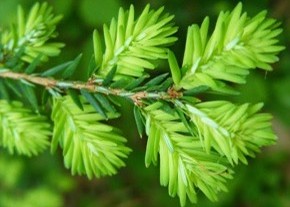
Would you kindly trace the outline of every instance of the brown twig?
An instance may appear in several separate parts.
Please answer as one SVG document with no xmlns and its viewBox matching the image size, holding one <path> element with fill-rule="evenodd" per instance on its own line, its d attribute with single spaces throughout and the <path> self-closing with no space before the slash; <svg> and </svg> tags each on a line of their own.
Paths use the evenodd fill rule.
<svg viewBox="0 0 290 207">
<path fill-rule="evenodd" d="M 107 95 L 113 95 L 122 97 L 126 97 L 132 100 L 135 105 L 142 106 L 142 99 L 154 99 L 171 100 L 178 99 L 182 97 L 182 93 L 178 91 L 174 90 L 174 88 L 169 88 L 167 92 L 148 92 L 144 91 L 134 92 L 126 91 L 122 89 L 114 89 L 97 84 L 90 81 L 86 82 L 74 81 L 58 80 L 48 77 L 43 77 L 21 73 L 15 72 L 8 70 L 2 70 L 0 73 L 0 77 L 5 78 L 17 80 L 24 80 L 34 84 L 43 86 L 48 89 L 51 88 L 57 88 L 61 90 L 69 89 L 74 89 L 81 90 L 83 89 L 93 93 L 101 93 Z"/>
</svg>

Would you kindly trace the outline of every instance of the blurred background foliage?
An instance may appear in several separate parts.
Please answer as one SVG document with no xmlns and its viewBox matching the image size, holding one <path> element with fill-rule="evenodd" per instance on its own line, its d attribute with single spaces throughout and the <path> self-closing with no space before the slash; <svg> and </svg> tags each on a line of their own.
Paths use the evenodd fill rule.
<svg viewBox="0 0 290 207">
<path fill-rule="evenodd" d="M 122 169 L 117 175 L 89 181 L 86 177 L 71 176 L 68 170 L 64 169 L 61 152 L 54 156 L 47 152 L 37 157 L 30 158 L 14 156 L 10 156 L 0 148 L 0 207 L 76 207 L 80 206 L 89 207 L 138 207 L 147 206 L 154 207 L 165 206 L 169 207 L 180 206 L 177 198 L 173 199 L 168 196 L 166 188 L 160 187 L 158 168 L 151 167 L 147 170 L 144 165 L 144 156 L 146 139 L 139 140 L 135 127 L 131 114 L 130 105 L 124 104 L 123 111 L 127 116 L 116 122 L 124 131 L 128 138 L 130 147 L 134 149 L 127 162 L 127 167 Z M 266 149 L 255 159 L 251 160 L 248 166 L 240 166 L 236 168 L 235 179 L 229 182 L 229 192 L 221 194 L 219 202 L 211 203 L 200 193 L 198 205 L 189 204 L 186 206 L 219 207 L 290 207 L 290 52 L 289 48 L 290 42 L 290 0 L 244 0 L 244 9 L 252 16 L 264 9 L 268 10 L 269 16 L 279 19 L 282 23 L 284 30 L 280 41 L 288 48 L 280 54 L 280 62 L 274 66 L 274 71 L 270 73 L 257 71 L 248 77 L 248 83 L 240 87 L 241 95 L 234 97 L 221 97 L 238 102 L 265 102 L 264 110 L 274 115 L 273 125 L 279 137 L 277 145 Z M 237 2 L 232 0 L 220 0 L 214 1 L 204 0 L 85 0 L 47 0 L 54 8 L 56 13 L 62 13 L 64 17 L 58 29 L 59 33 L 58 39 L 67 44 L 60 57 L 51 60 L 47 65 L 55 65 L 65 60 L 70 60 L 81 52 L 85 55 L 82 62 L 83 66 L 87 65 L 93 51 L 92 46 L 92 32 L 95 27 L 101 30 L 103 23 L 108 23 L 112 17 L 117 15 L 120 6 L 128 8 L 130 4 L 134 4 L 137 11 L 141 11 L 148 2 L 155 8 L 165 6 L 166 11 L 175 15 L 176 24 L 180 27 L 178 34 L 179 40 L 173 48 L 177 56 L 182 59 L 187 26 L 193 23 L 200 23 L 206 15 L 211 16 L 212 26 L 219 11 L 232 9 Z M 6 25 L 15 19 L 17 5 L 20 4 L 28 10 L 35 0 L 0 0 L 0 26 Z M 167 66 L 164 62 L 164 69 L 165 71 Z"/>
</svg>

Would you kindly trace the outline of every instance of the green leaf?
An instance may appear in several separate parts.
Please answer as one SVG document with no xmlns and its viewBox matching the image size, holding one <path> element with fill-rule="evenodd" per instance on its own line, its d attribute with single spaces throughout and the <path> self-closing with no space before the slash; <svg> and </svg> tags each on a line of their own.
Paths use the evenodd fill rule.
<svg viewBox="0 0 290 207">
<path fill-rule="evenodd" d="M 0 144 L 10 152 L 8 153 L 14 154 L 15 151 L 18 154 L 25 155 L 29 156 L 36 155 L 43 151 L 48 147 L 49 143 L 49 137 L 51 134 L 50 125 L 47 119 L 43 115 L 33 113 L 32 111 L 24 107 L 22 103 L 14 101 L 9 103 L 5 100 L 0 100 L 0 139 Z"/>
<path fill-rule="evenodd" d="M 140 113 L 140 109 L 136 106 L 134 106 L 134 116 L 137 127 L 137 129 L 140 137 L 141 139 L 144 132 L 144 122 L 145 122 L 141 112 Z"/>
<path fill-rule="evenodd" d="M 99 68 L 101 66 L 102 62 L 102 46 L 100 36 L 97 30 L 95 29 L 93 33 L 94 53 L 95 63 L 97 68 Z"/>
<path fill-rule="evenodd" d="M 92 56 L 92 58 L 90 60 L 89 65 L 87 69 L 87 71 L 86 78 L 89 79 L 94 73 L 98 68 L 96 66 L 95 59 L 94 61 L 94 56 Z"/>
<path fill-rule="evenodd" d="M 81 54 L 77 56 L 71 63 L 63 72 L 62 74 L 62 78 L 66 79 L 71 77 L 75 71 L 77 67 L 78 66 L 80 61 L 82 57 L 82 54 Z"/>
<path fill-rule="evenodd" d="M 115 81 L 111 84 L 110 85 L 111 88 L 122 88 L 127 85 L 130 84 L 131 80 L 131 79 L 122 78 L 120 79 L 116 81 Z"/>
<path fill-rule="evenodd" d="M 116 73 L 117 68 L 115 67 L 111 69 L 111 70 L 104 79 L 102 84 L 103 86 L 107 86 L 110 85 L 110 84 L 112 81 Z"/>
<path fill-rule="evenodd" d="M 30 65 L 26 68 L 25 72 L 26 74 L 30 74 L 34 72 L 36 68 L 41 62 L 42 55 L 40 53 L 33 61 L 33 62 L 29 64 Z"/>
<path fill-rule="evenodd" d="M 181 99 L 183 102 L 184 103 L 193 104 L 200 103 L 198 102 L 202 101 L 197 98 L 189 96 L 182 96 Z"/>
<path fill-rule="evenodd" d="M 21 85 L 20 89 L 23 95 L 27 101 L 35 111 L 38 111 L 38 102 L 34 89 L 30 86 L 25 84 L 21 84 Z"/>
<path fill-rule="evenodd" d="M 81 93 L 86 99 L 94 108 L 100 115 L 106 119 L 108 119 L 106 112 L 104 110 L 95 97 L 90 93 L 85 90 L 81 89 Z"/>
<path fill-rule="evenodd" d="M 167 90 L 171 85 L 172 87 L 173 82 L 172 78 L 168 78 L 159 86 L 161 87 L 157 90 L 163 91 Z"/>
<path fill-rule="evenodd" d="M 183 111 L 177 106 L 176 109 L 176 111 L 180 119 L 183 123 L 185 127 L 186 127 L 188 131 L 192 136 L 196 136 L 196 132 L 195 132 L 193 127 L 189 122 L 186 117 Z"/>
<path fill-rule="evenodd" d="M 184 95 L 187 96 L 194 96 L 204 92 L 210 89 L 210 87 L 205 85 L 201 85 L 194 88 L 190 89 L 189 89 L 183 92 Z"/>
<path fill-rule="evenodd" d="M 172 77 L 174 84 L 178 86 L 179 83 L 181 79 L 181 74 L 180 69 L 178 65 L 178 63 L 175 56 L 173 52 L 169 50 L 168 52 L 168 56 L 169 66 L 171 71 Z"/>
<path fill-rule="evenodd" d="M 145 76 L 147 75 L 143 76 L 132 81 L 123 88 L 126 90 L 130 90 L 134 89 L 140 85 L 140 84 L 144 82 L 144 80 L 148 78 L 150 76 Z"/>
<path fill-rule="evenodd" d="M 41 97 L 41 105 L 44 106 L 46 105 L 49 100 L 50 96 L 49 92 L 47 90 L 43 90 Z"/>
<path fill-rule="evenodd" d="M 68 66 L 72 64 L 72 61 L 68 61 L 66 62 L 51 68 L 45 71 L 41 74 L 42 77 L 46 77 L 53 76 L 62 72 L 65 71 L 65 70 Z"/>
<path fill-rule="evenodd" d="M 115 107 L 113 106 L 107 98 L 107 97 L 101 94 L 97 93 L 98 94 L 94 94 L 94 96 L 98 102 L 99 102 L 102 107 L 102 108 L 106 109 L 106 111 L 113 113 L 117 112 L 116 111 Z"/>
<path fill-rule="evenodd" d="M 166 74 L 162 74 L 157 76 L 146 83 L 145 86 L 149 87 L 158 85 L 159 84 L 165 79 L 166 79 L 167 76 L 168 78 L 168 73 L 164 73 Z"/>
<path fill-rule="evenodd" d="M 84 110 L 83 107 L 82 102 L 81 104 L 80 96 L 79 92 L 73 89 L 69 89 L 67 90 L 68 94 L 76 105 L 82 110 Z"/>
<path fill-rule="evenodd" d="M 119 107 L 121 107 L 121 103 L 120 102 L 119 97 L 111 95 L 108 95 L 107 97 L 110 101 L 111 102 L 115 105 Z"/>
<path fill-rule="evenodd" d="M 96 113 L 94 108 L 86 101 L 82 97 L 81 100 L 84 110 L 80 110 L 68 96 L 54 100 L 52 115 L 52 119 L 55 125 L 53 134 L 51 150 L 56 151 L 58 144 L 63 150 L 64 161 L 66 167 L 71 169 L 72 174 L 87 175 L 89 179 L 106 175 L 111 175 L 116 174 L 118 168 L 125 166 L 123 159 L 126 158 L 131 150 L 125 146 L 126 139 L 118 133 L 116 129 L 100 122 L 105 119 L 100 114 Z M 109 119 L 115 118 L 119 115 L 110 113 L 108 115 Z"/>
<path fill-rule="evenodd" d="M 23 93 L 22 95 L 20 88 L 22 85 L 21 83 L 17 82 L 15 84 L 15 81 L 7 79 L 5 80 L 3 80 L 3 82 L 15 95 L 19 97 L 23 97 Z"/>
</svg>

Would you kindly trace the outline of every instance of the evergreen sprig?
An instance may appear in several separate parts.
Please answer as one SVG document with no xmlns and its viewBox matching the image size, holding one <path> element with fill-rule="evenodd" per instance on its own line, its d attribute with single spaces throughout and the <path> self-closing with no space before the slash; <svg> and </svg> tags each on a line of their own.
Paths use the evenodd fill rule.
<svg viewBox="0 0 290 207">
<path fill-rule="evenodd" d="M 0 102 L 0 145 L 8 149 L 8 151 L 12 154 L 15 152 L 21 154 L 29 156 L 36 155 L 43 151 L 48 147 L 50 142 L 49 138 L 51 134 L 51 128 L 48 122 L 46 117 L 38 114 L 36 114 L 32 111 L 24 107 L 22 103 L 14 101 L 10 103 L 2 99 Z"/>
<path fill-rule="evenodd" d="M 214 90 L 224 93 L 234 93 L 233 89 L 228 86 L 227 82 L 242 84 L 246 82 L 246 77 L 249 73 L 250 69 L 260 68 L 268 71 L 272 69 L 270 64 L 278 61 L 277 55 L 284 47 L 277 44 L 278 40 L 275 38 L 283 31 L 279 27 L 280 23 L 273 19 L 266 17 L 267 12 L 263 11 L 252 18 L 248 16 L 246 12 L 242 13 L 242 5 L 240 2 L 232 12 L 221 12 L 217 20 L 213 33 L 209 35 L 209 17 L 205 19 L 200 27 L 195 24 L 189 27 L 187 35 L 186 45 L 181 73 L 183 73 L 181 80 L 177 86 L 187 89 L 193 88 L 202 85 L 210 86 Z"/>
<path fill-rule="evenodd" d="M 20 58 L 26 62 L 33 62 L 36 58 L 40 58 L 43 61 L 47 61 L 49 56 L 57 56 L 60 52 L 60 48 L 64 46 L 64 43 L 50 42 L 47 41 L 57 36 L 55 31 L 57 23 L 61 20 L 62 16 L 55 16 L 52 12 L 52 8 L 46 3 L 41 4 L 37 2 L 32 8 L 30 12 L 26 18 L 22 7 L 18 6 L 18 12 L 17 21 L 15 25 L 11 26 L 11 30 L 4 30 L 4 32 L 1 32 L 0 38 L 0 42 L 2 53 L 2 61 L 0 57 L 0 62 L 10 63 L 9 67 L 13 67 L 13 63 L 16 61 L 15 58 Z"/>
<path fill-rule="evenodd" d="M 151 9 L 149 5 L 147 5 L 139 17 L 135 21 L 134 12 L 134 8 L 131 4 L 130 10 L 126 11 L 122 8 L 120 8 L 117 21 L 113 18 L 108 28 L 107 24 L 103 26 L 105 45 L 105 52 L 102 56 L 102 44 L 97 30 L 94 31 L 94 38 L 95 60 L 98 69 L 97 74 L 104 78 L 114 67 L 117 67 L 115 79 L 123 77 L 127 78 L 131 76 L 136 77 L 141 77 L 145 73 L 144 69 L 156 69 L 156 59 L 167 59 L 167 47 L 176 41 L 178 38 L 171 36 L 177 31 L 177 27 L 173 26 L 172 19 L 173 21 L 174 16 L 167 13 L 162 15 L 164 8 L 162 7 L 156 11 Z"/>
<path fill-rule="evenodd" d="M 102 175 L 112 175 L 116 173 L 116 169 L 125 165 L 121 158 L 126 158 L 131 149 L 124 146 L 125 138 L 120 135 L 116 129 L 105 124 L 99 122 L 105 119 L 96 112 L 92 105 L 91 105 L 83 99 L 80 100 L 84 109 L 82 111 L 72 100 L 68 95 L 64 97 L 55 99 L 54 101 L 52 113 L 52 119 L 54 123 L 54 129 L 51 144 L 51 149 L 53 153 L 59 144 L 63 149 L 64 162 L 66 167 L 71 169 L 72 174 L 86 174 L 90 179 L 94 177 L 99 177 Z M 110 119 L 118 117 L 117 113 L 108 115 Z"/>
<path fill-rule="evenodd" d="M 132 150 L 125 145 L 127 139 L 121 135 L 121 131 L 105 122 L 119 117 L 119 98 L 123 98 L 134 104 L 134 115 L 138 132 L 141 138 L 145 133 L 148 137 L 145 156 L 146 167 L 160 163 L 160 184 L 168 187 L 169 196 L 179 196 L 181 205 L 184 206 L 187 198 L 194 204 L 197 200 L 197 189 L 201 190 L 209 199 L 216 201 L 218 191 L 226 191 L 226 181 L 232 178 L 234 167 L 240 162 L 247 164 L 248 157 L 253 157 L 262 147 L 274 144 L 277 138 L 271 127 L 271 115 L 261 112 L 263 103 L 253 104 L 248 103 L 237 105 L 228 101 L 218 100 L 212 101 L 200 100 L 199 95 L 205 92 L 216 92 L 230 94 L 236 93 L 233 85 L 245 83 L 250 70 L 257 68 L 271 70 L 271 64 L 279 60 L 277 56 L 284 47 L 278 44 L 278 35 L 282 32 L 277 21 L 266 17 L 265 10 L 252 18 L 242 11 L 242 3 L 238 4 L 232 12 L 221 12 L 211 35 L 209 31 L 209 20 L 207 16 L 201 26 L 191 25 L 188 30 L 182 67 L 173 52 L 167 48 L 177 40 L 174 36 L 178 28 L 174 26 L 172 15 L 163 14 L 164 7 L 154 11 L 148 4 L 141 14 L 136 17 L 133 5 L 128 11 L 120 8 L 117 20 L 113 19 L 109 26 L 105 25 L 101 36 L 96 29 L 93 34 L 94 55 L 89 65 L 80 71 L 88 80 L 73 80 L 72 78 L 83 55 L 78 56 L 73 60 L 64 62 L 45 70 L 39 70 L 39 64 L 52 56 L 58 55 L 63 44 L 50 42 L 56 35 L 55 28 L 61 17 L 53 14 L 47 3 L 37 3 L 32 8 L 27 18 L 20 6 L 18 10 L 18 20 L 13 28 L 0 30 L 0 144 L 10 152 L 31 156 L 43 151 L 50 143 L 52 153 L 61 147 L 65 166 L 71 169 L 72 174 L 85 175 L 91 178 L 115 174 L 119 168 L 125 165 L 124 160 Z M 150 78 L 150 70 L 156 69 L 161 59 L 168 59 L 171 75 L 167 73 Z"/>
<path fill-rule="evenodd" d="M 256 113 L 262 109 L 263 103 L 253 105 L 249 104 L 244 104 L 239 106 L 226 101 L 211 101 L 209 102 L 204 102 L 197 104 L 194 106 L 186 104 L 186 106 L 189 117 L 195 123 L 198 130 L 200 140 L 207 152 L 210 152 L 210 148 L 212 147 L 221 154 L 224 154 L 229 160 L 229 162 L 238 164 L 239 160 L 246 164 L 247 164 L 246 156 L 254 157 L 255 153 L 260 151 L 260 147 L 274 144 L 277 138 L 274 134 L 271 128 L 271 115 L 264 113 Z"/>
<path fill-rule="evenodd" d="M 226 187 L 225 184 L 226 180 L 232 178 L 232 170 L 230 169 L 226 160 L 216 153 L 206 153 L 202 144 L 200 141 L 199 134 L 192 136 L 178 115 L 176 111 L 172 110 L 172 113 L 164 112 L 164 104 L 157 102 L 144 108 L 143 112 L 146 119 L 146 133 L 148 136 L 145 159 L 145 164 L 147 167 L 152 163 L 156 166 L 159 152 L 160 158 L 160 182 L 162 186 L 168 186 L 169 195 L 174 196 L 177 194 L 180 198 L 180 202 L 182 206 L 186 203 L 187 196 L 191 202 L 196 202 L 196 193 L 195 186 L 201 190 L 206 196 L 212 200 L 217 200 L 216 193 L 221 190 L 226 191 Z"/>
</svg>

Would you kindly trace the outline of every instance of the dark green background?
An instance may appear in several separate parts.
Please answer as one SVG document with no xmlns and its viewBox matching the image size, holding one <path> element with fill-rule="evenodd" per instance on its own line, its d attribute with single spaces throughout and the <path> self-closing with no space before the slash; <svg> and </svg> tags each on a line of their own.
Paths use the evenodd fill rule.
<svg viewBox="0 0 290 207">
<path fill-rule="evenodd" d="M 69 171 L 64 169 L 61 154 L 52 155 L 47 152 L 37 157 L 30 158 L 10 156 L 4 150 L 0 148 L 0 207 L 58 207 L 62 206 L 71 207 L 144 207 L 170 207 L 179 206 L 178 198 L 170 198 L 167 193 L 167 189 L 159 186 L 159 170 L 155 167 L 145 168 L 144 161 L 146 138 L 139 139 L 135 129 L 135 124 L 131 118 L 130 106 L 126 105 L 123 114 L 126 114 L 116 124 L 123 128 L 128 138 L 130 147 L 134 149 L 127 162 L 127 167 L 120 170 L 118 175 L 89 181 L 85 177 L 71 176 Z M 245 10 L 252 16 L 264 9 L 269 10 L 269 16 L 282 20 L 283 34 L 279 37 L 286 48 L 280 55 L 280 62 L 274 65 L 274 71 L 270 73 L 259 71 L 251 74 L 246 85 L 240 86 L 241 96 L 233 97 L 220 97 L 238 102 L 265 102 L 264 110 L 274 115 L 274 128 L 279 137 L 277 145 L 266 149 L 255 159 L 251 159 L 248 166 L 240 166 L 236 168 L 235 179 L 229 182 L 229 192 L 220 194 L 220 201 L 212 204 L 199 192 L 199 203 L 195 205 L 188 204 L 187 206 L 195 206 L 208 207 L 212 206 L 225 207 L 290 207 L 290 87 L 290 53 L 288 49 L 290 37 L 290 0 L 248 0 L 243 2 Z M 180 61 L 182 57 L 187 26 L 193 23 L 200 23 L 206 15 L 210 16 L 212 24 L 220 10 L 231 10 L 236 5 L 238 1 L 186 0 L 140 0 L 136 1 L 114 0 L 48 0 L 57 13 L 63 14 L 64 18 L 58 29 L 60 34 L 58 40 L 65 42 L 66 46 L 63 50 L 61 57 L 54 58 L 47 64 L 54 65 L 66 60 L 70 60 L 80 53 L 84 53 L 84 58 L 81 64 L 85 67 L 92 53 L 92 40 L 91 35 L 94 28 L 101 30 L 103 23 L 108 23 L 112 17 L 117 15 L 120 6 L 128 8 L 131 3 L 135 5 L 138 14 L 148 2 L 155 8 L 165 5 L 165 10 L 175 15 L 176 24 L 180 27 L 178 34 L 179 40 L 173 48 Z M 14 20 L 17 6 L 20 3 L 27 11 L 35 1 L 29 0 L 0 0 L 0 25 L 5 25 Z"/>
</svg>

